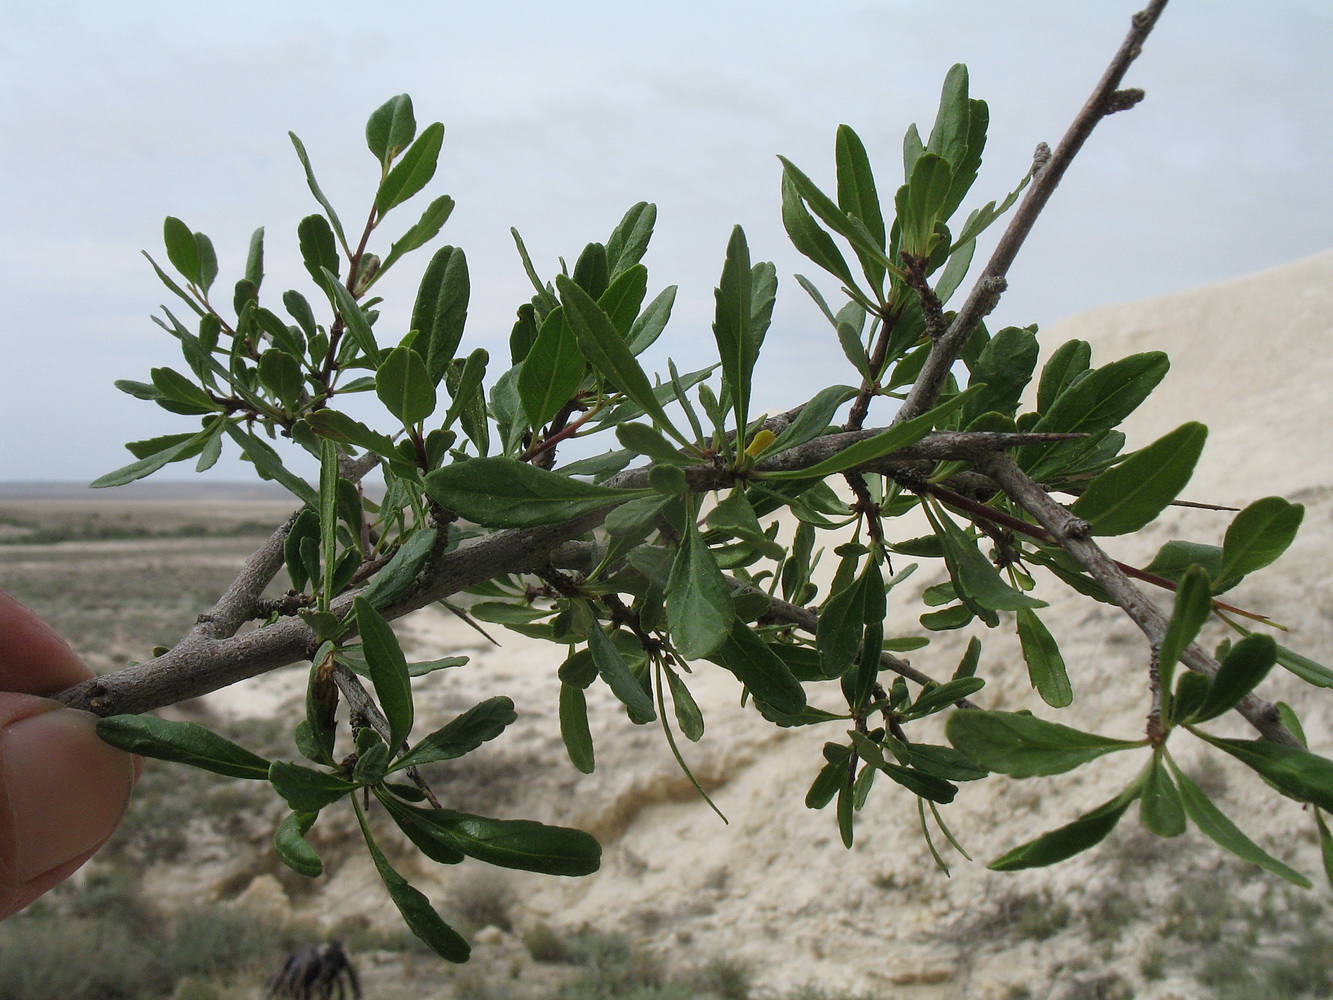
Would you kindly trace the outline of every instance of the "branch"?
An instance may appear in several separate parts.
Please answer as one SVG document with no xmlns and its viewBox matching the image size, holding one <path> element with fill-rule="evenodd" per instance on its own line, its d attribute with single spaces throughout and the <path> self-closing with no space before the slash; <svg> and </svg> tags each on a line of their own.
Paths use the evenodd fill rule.
<svg viewBox="0 0 1333 1000">
<path fill-rule="evenodd" d="M 313 656 L 319 644 L 316 634 L 298 618 L 287 618 L 252 631 L 236 634 L 255 614 L 261 592 L 282 566 L 282 543 L 292 518 L 253 555 L 216 607 L 180 643 L 159 657 L 86 681 L 54 696 L 61 703 L 102 715 L 137 714 L 207 694 L 246 679 Z M 380 612 L 390 621 L 498 576 L 532 573 L 547 564 L 555 548 L 597 527 L 606 515 L 604 510 L 561 524 L 494 532 L 442 556 L 414 586 Z M 913 445 L 860 468 L 872 470 L 918 460 L 975 460 L 995 449 L 1030 443 L 1048 436 L 994 433 L 935 432 Z M 829 435 L 785 451 L 759 464 L 755 472 L 808 468 L 860 440 L 881 432 L 883 428 Z M 737 479 L 730 470 L 698 465 L 688 471 L 692 489 L 699 492 L 730 487 Z M 648 468 L 630 469 L 606 482 L 608 486 L 626 488 L 647 486 Z M 342 617 L 349 611 L 354 594 L 344 594 L 332 603 L 331 611 Z"/>
<path fill-rule="evenodd" d="M 1134 15 L 1129 32 L 1094 91 L 1048 160 L 1041 156 L 1034 159 L 1033 181 L 974 288 L 948 328 L 934 343 L 918 378 L 894 418 L 894 424 L 920 415 L 935 405 L 949 371 L 977 326 L 995 306 L 1006 287 L 1008 269 L 1071 162 L 1101 120 L 1137 102 L 1142 91 L 1119 91 L 1119 85 L 1166 5 L 1167 0 L 1153 0 L 1146 9 Z"/>
<path fill-rule="evenodd" d="M 1148 638 L 1154 650 L 1160 647 L 1167 628 L 1167 620 L 1106 553 L 1090 537 L 1089 526 L 1055 501 L 1005 454 L 991 454 L 977 463 L 1009 496 L 1035 517 L 1061 547 L 1077 560 Z M 1250 693 L 1237 706 L 1237 711 L 1268 740 L 1296 747 L 1302 745 L 1280 722 L 1277 707 Z M 1218 664 L 1195 644 L 1191 644 L 1180 659 L 1186 666 L 1211 678 L 1218 672 Z"/>
</svg>

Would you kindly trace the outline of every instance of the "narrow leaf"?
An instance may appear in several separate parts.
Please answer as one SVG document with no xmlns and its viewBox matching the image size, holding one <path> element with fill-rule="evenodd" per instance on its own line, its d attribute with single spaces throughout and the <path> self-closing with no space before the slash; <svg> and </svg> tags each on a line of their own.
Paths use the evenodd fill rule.
<svg viewBox="0 0 1333 1000">
<path fill-rule="evenodd" d="M 96 724 L 97 735 L 106 743 L 135 754 L 181 763 L 231 777 L 267 780 L 270 766 L 268 761 L 198 724 L 165 720 L 154 716 L 119 715 L 99 719 Z"/>
<path fill-rule="evenodd" d="M 660 428 L 687 447 L 690 443 L 675 429 L 658 400 L 646 376 L 623 339 L 605 312 L 581 287 L 562 275 L 556 282 L 570 324 L 586 357 L 603 376 L 609 379 L 627 396 L 655 421 Z"/>
<path fill-rule="evenodd" d="M 425 895 L 408 883 L 391 865 L 374 839 L 358 802 L 357 815 L 373 862 L 392 900 L 411 931 L 442 957 L 451 962 L 460 963 L 468 960 L 471 950 L 467 942 L 438 915 Z"/>
<path fill-rule="evenodd" d="M 1217 809 L 1202 789 L 1183 772 L 1169 755 L 1167 759 L 1179 787 L 1184 808 L 1189 818 L 1204 833 L 1221 846 L 1243 860 L 1256 865 L 1301 887 L 1311 888 L 1312 884 L 1307 878 L 1271 856 L 1251 840 Z"/>
<path fill-rule="evenodd" d="M 1115 798 L 1071 823 L 1017 847 L 988 864 L 988 868 L 999 871 L 1009 871 L 1048 866 L 1067 859 L 1100 843 L 1111 831 L 1141 790 L 1141 779 Z"/>
<path fill-rule="evenodd" d="M 1041 620 L 1030 608 L 1019 608 L 1016 613 L 1018 635 L 1033 686 L 1045 702 L 1053 707 L 1062 708 L 1073 702 L 1073 694 L 1064 662 L 1055 639 Z"/>
<path fill-rule="evenodd" d="M 1071 770 L 1107 753 L 1136 748 L 1143 743 L 1110 738 L 1084 732 L 1026 714 L 996 711 L 969 710 L 951 713 L 946 726 L 946 734 L 953 745 L 982 767 L 1018 778 L 1056 774 Z"/>
<path fill-rule="evenodd" d="M 621 490 L 586 483 L 509 458 L 493 457 L 469 459 L 430 473 L 425 477 L 426 492 L 445 507 L 474 522 L 489 527 L 527 527 L 568 521 L 586 514 L 615 506 L 627 500 L 651 494 L 651 490 Z"/>
<path fill-rule="evenodd" d="M 685 535 L 677 551 L 667 585 L 667 616 L 671 638 L 675 647 L 687 661 L 709 656 L 726 640 L 734 617 L 729 588 L 712 554 L 703 541 L 692 517 L 688 516 Z M 693 511 L 692 503 L 686 509 Z"/>
<path fill-rule="evenodd" d="M 480 703 L 421 740 L 391 767 L 390 772 L 411 766 L 458 758 L 476 749 L 483 743 L 494 739 L 517 718 L 512 699 L 497 695 Z"/>
<path fill-rule="evenodd" d="M 1166 506 L 1176 499 L 1191 477 L 1207 436 L 1207 427 L 1198 423 L 1187 423 L 1094 478 L 1071 508 L 1073 514 L 1087 521 L 1096 535 L 1118 535 L 1136 531 L 1153 521 Z"/>
<path fill-rule="evenodd" d="M 630 670 L 621 653 L 599 625 L 594 625 L 588 636 L 588 649 L 600 675 L 616 696 L 630 711 L 635 718 L 652 722 L 657 718 L 651 696 Z"/>
<path fill-rule="evenodd" d="M 402 747 L 413 725 L 414 713 L 410 679 L 405 658 L 397 639 L 388 623 L 364 597 L 357 597 L 353 604 L 358 630 L 361 636 L 364 655 L 377 698 L 390 727 L 389 747 L 395 751 Z"/>
<path fill-rule="evenodd" d="M 559 709 L 560 731 L 568 756 L 578 771 L 589 775 L 595 770 L 595 758 L 593 742 L 589 726 L 586 705 L 586 697 L 582 688 L 563 682 L 560 690 Z"/>
<path fill-rule="evenodd" d="M 424 187 L 434 175 L 444 135 L 444 126 L 438 121 L 426 127 L 391 170 L 380 186 L 375 199 L 376 210 L 381 217 L 397 205 L 409 199 Z"/>
<path fill-rule="evenodd" d="M 358 786 L 327 772 L 319 771 L 289 762 L 275 761 L 270 765 L 268 779 L 294 812 L 313 813 L 355 791 Z"/>
</svg>

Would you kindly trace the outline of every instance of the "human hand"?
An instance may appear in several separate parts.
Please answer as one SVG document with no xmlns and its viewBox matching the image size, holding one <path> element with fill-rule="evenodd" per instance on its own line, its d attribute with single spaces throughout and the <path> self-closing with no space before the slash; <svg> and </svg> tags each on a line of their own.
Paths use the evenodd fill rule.
<svg viewBox="0 0 1333 1000">
<path fill-rule="evenodd" d="M 118 825 L 143 761 L 98 739 L 93 715 L 67 708 L 39 695 L 54 693 L 92 677 L 91 672 L 49 625 L 0 590 L 0 919 L 11 915 L 69 877 L 99 849 Z"/>
</svg>

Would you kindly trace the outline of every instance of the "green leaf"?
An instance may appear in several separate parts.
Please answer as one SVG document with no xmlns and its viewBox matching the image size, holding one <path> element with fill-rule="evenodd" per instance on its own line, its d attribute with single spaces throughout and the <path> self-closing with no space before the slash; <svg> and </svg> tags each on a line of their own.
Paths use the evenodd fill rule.
<svg viewBox="0 0 1333 1000">
<path fill-rule="evenodd" d="M 318 493 L 306 482 L 286 469 L 276 451 L 259 437 L 234 423 L 225 423 L 225 430 L 238 444 L 263 477 L 272 479 L 280 483 L 305 504 L 317 510 L 319 504 Z"/>
<path fill-rule="evenodd" d="M 418 332 L 412 347 L 425 360 L 432 384 L 437 386 L 448 370 L 461 341 L 465 326 L 470 295 L 470 278 L 465 254 L 461 249 L 445 245 L 434 253 L 423 274 L 412 311 L 411 328 Z"/>
<path fill-rule="evenodd" d="M 376 374 L 376 393 L 389 412 L 407 427 L 415 427 L 434 411 L 436 403 L 435 389 L 422 356 L 413 349 L 400 346 L 389 352 L 384 358 Z"/>
<path fill-rule="evenodd" d="M 468 960 L 471 950 L 467 942 L 438 915 L 425 895 L 410 885 L 390 864 L 374 840 L 359 803 L 355 803 L 359 822 L 374 864 L 386 888 L 408 927 L 418 937 L 442 957 L 451 962 L 460 963 Z"/>
<path fill-rule="evenodd" d="M 390 807 L 396 820 L 403 815 L 410 815 L 423 825 L 429 827 L 437 837 L 465 855 L 501 867 L 551 875 L 580 876 L 594 873 L 600 867 L 601 848 L 596 839 L 583 831 L 525 820 L 498 820 L 446 809 L 427 809 L 396 802 Z M 380 799 L 390 804 L 386 796 Z"/>
<path fill-rule="evenodd" d="M 1198 730 L 1192 730 L 1196 735 L 1245 763 L 1285 794 L 1302 801 L 1307 801 L 1325 810 L 1333 809 L 1333 762 L 1302 749 L 1262 740 L 1244 740 L 1215 737 Z"/>
<path fill-rule="evenodd" d="M 682 732 L 691 742 L 696 742 L 702 738 L 704 731 L 704 719 L 699 707 L 682 679 L 668 666 L 665 671 L 673 703 L 676 718 Z"/>
<path fill-rule="evenodd" d="M 1233 645 L 1221 664 L 1218 672 L 1212 681 L 1205 701 L 1188 719 L 1191 723 L 1208 721 L 1229 711 L 1261 682 L 1276 661 L 1277 645 L 1270 635 L 1249 635 Z"/>
<path fill-rule="evenodd" d="M 835 156 L 837 167 L 838 206 L 849 216 L 860 220 L 882 250 L 886 244 L 886 231 L 872 168 L 864 146 L 859 137 L 849 126 L 840 125 L 836 133 Z M 882 291 L 884 268 L 878 261 L 868 257 L 862 257 L 862 265 L 868 280 L 876 291 Z"/>
<path fill-rule="evenodd" d="M 411 142 L 416 133 L 416 126 L 411 98 L 405 93 L 391 98 L 373 112 L 367 122 L 365 133 L 368 148 L 381 164 L 386 164 Z"/>
<path fill-rule="evenodd" d="M 767 451 L 774 453 L 803 444 L 822 434 L 827 430 L 834 415 L 839 407 L 857 394 L 857 390 L 845 385 L 834 385 L 821 390 L 804 405 L 798 415 L 778 436 Z"/>
<path fill-rule="evenodd" d="M 196 723 L 169 721 L 152 716 L 118 715 L 99 719 L 96 724 L 97 735 L 106 743 L 137 755 L 181 763 L 231 777 L 264 780 L 268 778 L 270 762 Z"/>
<path fill-rule="evenodd" d="M 375 576 L 360 596 L 374 607 L 381 608 L 392 602 L 409 588 L 434 547 L 439 534 L 434 528 L 424 528 L 416 531 L 402 544 L 389 562 Z"/>
<path fill-rule="evenodd" d="M 273 393 L 285 408 L 291 410 L 295 408 L 304 385 L 304 375 L 297 359 L 284 350 L 273 348 L 263 352 L 258 363 L 258 373 L 261 380 Z"/>
<path fill-rule="evenodd" d="M 578 771 L 590 775 L 595 770 L 595 754 L 587 716 L 586 697 L 582 688 L 566 683 L 561 683 L 559 706 L 560 731 L 568 756 Z"/>
<path fill-rule="evenodd" d="M 657 718 L 652 698 L 629 668 L 620 652 L 598 624 L 591 629 L 588 638 L 588 649 L 600 675 L 615 695 L 629 709 L 635 720 L 653 721 Z"/>
<path fill-rule="evenodd" d="M 1167 760 L 1178 784 L 1184 809 L 1189 818 L 1204 833 L 1225 849 L 1244 860 L 1305 888 L 1311 888 L 1311 882 L 1305 877 L 1271 856 L 1252 841 L 1215 807 L 1203 790 L 1179 768 L 1168 754 Z"/>
<path fill-rule="evenodd" d="M 856 283 L 846 262 L 832 237 L 817 224 L 807 209 L 800 190 L 791 175 L 784 169 L 782 184 L 782 216 L 784 227 L 796 249 L 824 270 L 841 280 L 849 290 L 855 289 Z M 811 290 L 813 286 L 806 284 L 807 290 Z"/>
<path fill-rule="evenodd" d="M 1038 356 L 1038 345 L 1034 330 L 1007 326 L 991 337 L 979 354 L 969 365 L 971 383 L 985 385 L 985 389 L 971 399 L 963 412 L 962 423 L 965 427 L 979 416 L 992 411 L 1007 415 L 1015 412 L 1024 390 L 1030 381 Z"/>
<path fill-rule="evenodd" d="M 164 222 L 163 236 L 168 258 L 177 271 L 192 284 L 201 286 L 199 248 L 194 233 L 179 218 L 167 217 Z"/>
<path fill-rule="evenodd" d="M 626 500 L 651 495 L 651 490 L 621 490 L 589 484 L 509 458 L 491 457 L 458 462 L 424 476 L 426 492 L 446 508 L 473 522 L 489 527 L 526 527 L 563 522 L 622 503 Z"/>
<path fill-rule="evenodd" d="M 409 199 L 423 188 L 434 175 L 444 135 L 444 126 L 438 121 L 425 128 L 382 182 L 376 195 L 375 204 L 379 216 L 383 217 L 394 207 Z"/>
<path fill-rule="evenodd" d="M 294 133 L 289 131 L 289 135 L 303 168 L 308 186 L 317 201 L 325 211 L 328 223 L 332 226 L 331 234 L 336 232 L 338 240 L 346 251 L 350 253 L 340 220 L 328 199 L 323 193 L 314 176 L 312 166 L 303 143 Z M 317 273 L 312 270 L 312 275 L 319 281 Z M 337 264 L 327 265 L 336 270 Z M 306 257 L 308 267 L 310 258 Z"/>
<path fill-rule="evenodd" d="M 1096 535 L 1118 535 L 1137 531 L 1155 519 L 1164 508 L 1177 498 L 1191 477 L 1207 436 L 1207 428 L 1199 423 L 1187 423 L 1094 478 L 1070 509 L 1074 515 L 1088 521 Z"/>
<path fill-rule="evenodd" d="M 164 397 L 182 404 L 193 413 L 207 413 L 220 409 L 205 391 L 184 376 L 168 367 L 150 369 L 150 374 L 153 384 Z"/>
<path fill-rule="evenodd" d="M 729 240 L 722 275 L 715 293 L 716 308 L 713 332 L 722 364 L 724 382 L 729 386 L 738 428 L 747 426 L 752 373 L 759 351 L 760 335 L 752 324 L 754 295 L 749 249 L 743 229 L 735 225 Z"/>
<path fill-rule="evenodd" d="M 1154 750 L 1143 776 L 1140 800 L 1140 820 L 1144 827 L 1159 836 L 1168 838 L 1180 835 L 1186 828 L 1186 813 L 1180 792 L 1173 781 L 1164 762 L 1163 747 L 1157 746 Z"/>
<path fill-rule="evenodd" d="M 1293 504 L 1280 497 L 1268 497 L 1254 502 L 1238 513 L 1227 530 L 1223 545 L 1222 564 L 1217 576 L 1218 581 L 1228 580 L 1249 574 L 1274 562 L 1291 544 L 1303 519 L 1304 507 L 1300 504 Z"/>
<path fill-rule="evenodd" d="M 605 248 L 610 280 L 614 283 L 617 277 L 638 263 L 645 253 L 652 235 L 657 213 L 656 205 L 640 201 L 628 210 L 607 241 Z"/>
<path fill-rule="evenodd" d="M 369 320 L 351 292 L 340 283 L 335 272 L 326 267 L 322 269 L 322 282 L 335 304 L 350 337 L 366 358 L 378 365 L 380 360 L 380 353 Z"/>
<path fill-rule="evenodd" d="M 693 516 L 693 505 L 689 504 L 685 533 L 674 559 L 666 590 L 668 624 L 673 645 L 685 660 L 705 658 L 715 652 L 727 638 L 734 616 L 729 588 L 711 552 L 702 540 Z"/>
<path fill-rule="evenodd" d="M 805 707 L 806 702 L 804 690 L 787 665 L 755 632 L 737 618 L 733 617 L 730 632 L 726 640 L 710 658 L 735 675 L 745 686 L 754 698 L 787 715 L 798 715 Z"/>
<path fill-rule="evenodd" d="M 675 298 L 677 287 L 673 285 L 666 288 L 653 299 L 634 321 L 626 338 L 626 345 L 631 355 L 636 357 L 654 343 L 663 331 L 670 317 Z"/>
<path fill-rule="evenodd" d="M 648 425 L 636 423 L 621 423 L 616 426 L 615 431 L 617 439 L 626 449 L 650 459 L 654 462 L 675 465 L 685 465 L 698 461 L 690 455 L 684 454 L 673 445 L 655 428 Z"/>
<path fill-rule="evenodd" d="M 915 443 L 927 435 L 937 423 L 960 407 L 978 387 L 972 387 L 964 392 L 956 395 L 921 416 L 899 423 L 880 433 L 860 440 L 827 459 L 809 467 L 784 471 L 765 472 L 763 478 L 773 480 L 788 480 L 826 477 L 867 463 Z"/>
<path fill-rule="evenodd" d="M 454 198 L 444 195 L 433 200 L 423 212 L 419 220 L 415 223 L 397 240 L 392 243 L 389 254 L 384 258 L 380 266 L 379 273 L 383 273 L 404 255 L 423 246 L 436 236 L 450 216 L 455 206 Z"/>
<path fill-rule="evenodd" d="M 827 678 L 841 677 L 851 667 L 860 652 L 864 628 L 865 590 L 869 568 L 869 563 L 866 569 L 845 587 L 832 594 L 822 609 L 816 630 L 816 642 L 822 674 Z"/>
<path fill-rule="evenodd" d="M 1196 564 L 1187 570 L 1177 587 L 1173 610 L 1158 650 L 1159 681 L 1164 691 L 1170 689 L 1177 662 L 1212 613 L 1213 603 L 1208 573 Z"/>
<path fill-rule="evenodd" d="M 902 712 L 903 719 L 921 718 L 934 713 L 967 697 L 983 688 L 986 682 L 983 678 L 972 676 L 957 676 L 942 685 L 927 686 L 918 698 L 909 708 Z"/>
<path fill-rule="evenodd" d="M 359 786 L 327 772 L 319 771 L 289 762 L 275 761 L 269 766 L 268 779 L 280 795 L 295 812 L 313 813 L 355 791 Z"/>
<path fill-rule="evenodd" d="M 402 747 L 413 725 L 414 714 L 411 684 L 405 658 L 397 639 L 388 623 L 364 597 L 357 597 L 353 603 L 358 630 L 361 636 L 364 655 L 377 698 L 390 727 L 389 746 L 395 751 Z"/>
<path fill-rule="evenodd" d="M 1056 399 L 1073 383 L 1074 379 L 1089 369 L 1091 357 L 1091 347 L 1086 341 L 1072 340 L 1066 342 L 1053 353 L 1043 368 L 1037 395 L 1037 409 L 1039 413 L 1047 412 Z"/>
<path fill-rule="evenodd" d="M 1330 832 L 1321 812 L 1315 809 L 1315 819 L 1320 841 L 1322 860 L 1326 878 L 1333 886 L 1333 836 Z"/>
<path fill-rule="evenodd" d="M 1030 608 L 1021 608 L 1016 611 L 1017 629 L 1023 654 L 1033 686 L 1047 704 L 1062 709 L 1073 702 L 1073 694 L 1063 659 L 1055 640 L 1045 625 Z"/>
<path fill-rule="evenodd" d="M 333 230 L 323 215 L 311 215 L 302 219 L 298 225 L 298 236 L 299 248 L 305 268 L 316 283 L 322 288 L 326 286 L 325 270 L 333 274 L 333 281 L 336 285 L 341 260 L 338 251 Z"/>
<path fill-rule="evenodd" d="M 195 435 L 170 436 L 175 442 L 114 471 L 101 476 L 90 484 L 90 488 L 103 488 L 122 485 L 144 478 L 168 464 L 194 456 L 209 439 L 217 435 L 224 421 L 220 416 Z"/>
<path fill-rule="evenodd" d="M 1170 366 L 1166 355 L 1161 352 L 1146 352 L 1115 361 L 1095 370 L 1068 386 L 1030 429 L 1034 432 L 1084 433 L 1095 436 L 1116 426 L 1138 407 L 1164 378 Z M 1041 481 L 1068 461 L 1072 450 L 1075 456 L 1088 447 L 1085 441 L 1025 446 L 1017 452 L 1018 460 L 1032 478 Z"/>
<path fill-rule="evenodd" d="M 587 363 L 563 307 L 557 307 L 547 315 L 526 358 L 518 379 L 518 390 L 529 425 L 538 429 L 545 425 L 570 399 L 578 389 L 584 378 Z"/>
<path fill-rule="evenodd" d="M 609 379 L 664 430 L 684 446 L 690 443 L 674 428 L 642 369 L 610 319 L 598 304 L 584 290 L 562 274 L 556 282 L 568 320 L 586 357 L 603 376 Z"/>
<path fill-rule="evenodd" d="M 851 218 L 830 199 L 798 168 L 784 157 L 778 156 L 784 167 L 784 183 L 789 181 L 796 192 L 825 224 L 847 240 L 859 257 L 872 260 L 893 273 L 901 273 L 901 269 L 889 259 L 863 220 Z M 856 292 L 855 286 L 847 273 L 848 292 Z M 822 268 L 823 263 L 813 257 Z"/>
<path fill-rule="evenodd" d="M 478 748 L 481 744 L 497 737 L 517 716 L 511 699 L 498 695 L 480 703 L 421 740 L 391 767 L 389 771 L 395 771 L 411 766 L 458 758 Z"/>
<path fill-rule="evenodd" d="M 206 294 L 215 280 L 218 272 L 218 264 L 215 250 L 211 241 L 205 234 L 198 232 L 193 235 L 196 243 L 199 265 L 199 285 L 202 291 Z"/>
<path fill-rule="evenodd" d="M 933 801 L 947 803 L 952 801 L 957 791 L 956 787 L 944 779 L 887 761 L 884 757 L 881 747 L 864 734 L 849 730 L 848 735 L 852 740 L 858 756 L 868 764 L 918 795 Z"/>
<path fill-rule="evenodd" d="M 1143 743 L 1110 738 L 1084 732 L 1026 714 L 997 711 L 968 710 L 952 712 L 946 725 L 946 734 L 953 745 L 982 767 L 1018 778 L 1058 774 L 1071 770 L 1107 753 L 1141 747 Z"/>
<path fill-rule="evenodd" d="M 1142 789 L 1142 777 L 1117 797 L 1070 823 L 1011 850 L 988 864 L 988 868 L 998 871 L 1011 871 L 1052 865 L 1091 848 L 1102 841 L 1111 831 Z M 973 713 L 956 713 L 955 716 Z"/>
<path fill-rule="evenodd" d="M 1277 648 L 1277 662 L 1285 668 L 1312 685 L 1328 688 L 1333 686 L 1333 671 L 1326 667 L 1279 644 Z"/>
<path fill-rule="evenodd" d="M 397 455 L 396 445 L 388 436 L 375 431 L 342 412 L 325 408 L 308 413 L 305 419 L 313 431 L 320 436 L 341 442 L 348 443 L 386 457 Z"/>
<path fill-rule="evenodd" d="M 930 503 L 924 508 L 942 543 L 946 565 L 960 597 L 977 614 L 979 609 L 992 611 L 1044 607 L 1045 603 L 1017 590 L 1003 581 L 993 563 L 979 550 L 977 542 L 956 525 L 942 509 Z"/>
<path fill-rule="evenodd" d="M 453 399 L 446 413 L 444 426 L 449 427 L 457 417 L 463 429 L 482 455 L 488 450 L 489 435 L 482 383 L 490 356 L 484 348 L 475 348 L 461 364 L 456 358 L 450 365 L 445 375 L 445 383 Z"/>
<path fill-rule="evenodd" d="M 275 836 L 275 848 L 280 860 L 299 874 L 311 878 L 319 877 L 323 872 L 323 864 L 317 853 L 304 838 L 316 819 L 318 813 L 299 813 L 295 812 L 288 815 L 279 826 Z"/>
</svg>

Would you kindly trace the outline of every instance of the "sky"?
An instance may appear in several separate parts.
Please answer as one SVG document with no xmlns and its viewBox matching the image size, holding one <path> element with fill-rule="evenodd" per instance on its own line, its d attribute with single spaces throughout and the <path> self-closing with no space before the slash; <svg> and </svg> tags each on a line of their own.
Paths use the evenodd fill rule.
<svg viewBox="0 0 1333 1000">
<path fill-rule="evenodd" d="M 1037 141 L 1056 143 L 1122 39 L 1135 4 L 1112 0 L 746 0 L 347 3 L 340 0 L 198 4 L 144 0 L 118 6 L 85 0 L 0 0 L 0 216 L 8 248 L 0 274 L 0 480 L 88 481 L 131 460 L 123 442 L 195 429 L 196 423 L 114 390 L 114 379 L 146 380 L 151 366 L 183 367 L 172 340 L 148 319 L 170 297 L 139 252 L 162 259 L 162 219 L 169 214 L 212 236 L 221 261 L 220 290 L 241 276 L 250 232 L 265 226 L 268 299 L 290 287 L 316 298 L 296 251 L 295 224 L 316 210 L 285 132 L 295 130 L 309 150 L 318 178 L 350 228 L 368 212 L 378 169 L 362 138 L 367 114 L 393 94 L 411 94 L 419 126 L 438 120 L 447 127 L 439 171 L 425 193 L 389 217 L 385 243 L 413 221 L 429 195 L 450 194 L 458 204 L 440 239 L 467 251 L 473 290 L 465 347 L 486 346 L 498 376 L 515 307 L 531 295 L 508 230 L 517 227 L 546 278 L 593 240 L 604 241 L 627 207 L 646 199 L 660 210 L 648 264 L 651 295 L 670 283 L 680 286 L 672 322 L 647 362 L 661 371 L 669 354 L 684 371 L 709 363 L 713 294 L 731 226 L 744 226 L 754 260 L 774 260 L 780 281 L 777 312 L 757 370 L 757 409 L 778 411 L 853 375 L 827 325 L 791 275 L 804 272 L 833 297 L 837 286 L 791 248 L 779 216 L 780 153 L 831 191 L 835 128 L 846 122 L 865 140 L 885 196 L 901 183 L 901 135 L 915 121 L 927 132 L 949 65 L 967 63 L 973 95 L 989 102 L 992 128 L 981 175 L 963 211 L 1007 193 L 1027 170 Z M 1333 247 L 1333 7 L 1324 0 L 1173 0 L 1125 83 L 1147 89 L 1143 105 L 1104 121 L 1076 162 L 1010 273 L 1010 287 L 990 325 L 1046 325 L 1088 308 L 1162 295 L 1269 268 Z M 381 340 L 402 336 L 426 250 L 385 279 Z M 247 467 L 228 456 L 208 475 L 217 480 L 248 479 Z M 167 467 L 159 478 L 189 478 L 193 464 Z"/>
</svg>

